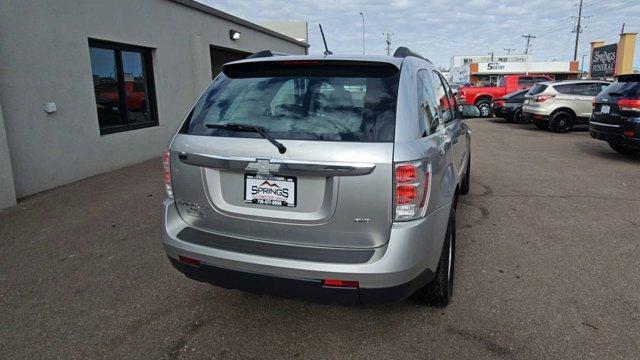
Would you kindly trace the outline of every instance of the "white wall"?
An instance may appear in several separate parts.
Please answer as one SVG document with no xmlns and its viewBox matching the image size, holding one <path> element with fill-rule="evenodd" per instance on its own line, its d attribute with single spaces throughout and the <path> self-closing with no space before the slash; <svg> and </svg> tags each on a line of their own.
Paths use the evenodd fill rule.
<svg viewBox="0 0 640 360">
<path fill-rule="evenodd" d="M 55 0 L 0 0 L 0 98 L 12 161 L 16 195 L 20 197 L 159 156 L 191 104 L 211 78 L 209 44 L 251 52 L 266 49 L 298 54 L 305 53 L 303 46 L 206 13 L 169 0 Z M 94 96 L 88 45 L 88 37 L 154 48 L 153 57 L 159 120 L 157 127 L 100 136 Z M 49 116 L 41 109 L 45 100 L 57 103 L 58 112 Z M 229 39 L 229 29 L 241 31 L 243 36 L 238 42 Z"/>
</svg>

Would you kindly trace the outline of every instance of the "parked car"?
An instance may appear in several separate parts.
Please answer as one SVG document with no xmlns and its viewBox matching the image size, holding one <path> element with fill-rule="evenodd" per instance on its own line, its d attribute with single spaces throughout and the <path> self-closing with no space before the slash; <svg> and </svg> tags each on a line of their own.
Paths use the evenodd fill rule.
<svg viewBox="0 0 640 360">
<path fill-rule="evenodd" d="M 486 117 L 490 116 L 490 107 L 493 100 L 518 90 L 528 89 L 537 83 L 552 80 L 550 77 L 542 75 L 508 75 L 501 78 L 497 86 L 469 87 L 463 87 L 457 92 L 461 103 L 472 104 L 480 108 L 481 116 Z"/>
<path fill-rule="evenodd" d="M 506 95 L 493 101 L 491 105 L 491 113 L 497 117 L 504 118 L 507 122 L 524 123 L 525 119 L 522 115 L 522 108 L 525 94 L 530 90 L 526 89 L 524 90 L 519 90 Z"/>
<path fill-rule="evenodd" d="M 461 116 L 479 116 L 477 107 L 458 107 L 445 80 L 429 61 L 403 47 L 392 56 L 270 56 L 268 50 L 226 65 L 191 110 L 164 156 L 164 176 L 168 197 L 164 203 L 164 247 L 173 266 L 190 278 L 228 288 L 336 303 L 377 303 L 402 299 L 412 294 L 426 303 L 444 307 L 452 297 L 456 233 L 456 207 L 459 195 L 470 191 L 470 131 Z M 365 89 L 361 102 L 355 102 L 346 87 Z"/>
<path fill-rule="evenodd" d="M 590 123 L 590 134 L 593 138 L 606 141 L 614 151 L 625 154 L 640 154 L 640 74 L 619 75 L 616 81 L 595 97 Z"/>
<path fill-rule="evenodd" d="M 563 133 L 570 131 L 575 124 L 587 124 L 592 110 L 592 103 L 595 96 L 610 84 L 609 82 L 594 80 L 567 80 L 556 82 L 548 82 L 537 84 L 526 93 L 523 108 L 523 115 L 530 119 L 536 127 L 543 129 L 549 129 L 554 132 Z"/>
</svg>

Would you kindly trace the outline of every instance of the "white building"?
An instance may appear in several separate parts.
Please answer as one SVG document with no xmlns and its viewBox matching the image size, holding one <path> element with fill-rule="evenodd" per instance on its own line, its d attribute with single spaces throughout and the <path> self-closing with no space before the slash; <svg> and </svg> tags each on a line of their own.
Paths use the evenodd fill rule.
<svg viewBox="0 0 640 360">
<path fill-rule="evenodd" d="M 295 54 L 306 54 L 308 46 L 306 39 L 302 41 L 190 0 L 66 0 L 46 1 L 2 0 L 0 8 L 0 208 L 11 206 L 19 198 L 94 175 L 160 156 L 191 104 L 219 71 L 221 64 L 244 57 L 250 53 L 266 49 Z"/>
<path fill-rule="evenodd" d="M 488 55 L 456 55 L 452 56 L 451 61 L 450 69 L 454 69 L 459 67 L 465 65 L 472 63 L 489 62 L 517 62 L 532 61 L 533 59 L 531 55 L 520 54 L 498 55 L 494 55 L 493 58 L 490 54 Z"/>
</svg>

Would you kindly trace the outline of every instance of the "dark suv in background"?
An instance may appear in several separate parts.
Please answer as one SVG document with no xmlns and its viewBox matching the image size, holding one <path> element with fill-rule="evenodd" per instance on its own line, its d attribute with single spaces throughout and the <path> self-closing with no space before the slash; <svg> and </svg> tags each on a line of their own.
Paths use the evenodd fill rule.
<svg viewBox="0 0 640 360">
<path fill-rule="evenodd" d="M 590 119 L 590 135 L 595 139 L 606 141 L 612 149 L 620 153 L 629 154 L 635 154 L 640 153 L 640 74 L 630 74 L 628 75 L 620 75 L 615 82 L 598 94 L 594 100 L 593 107 L 593 112 Z"/>
</svg>

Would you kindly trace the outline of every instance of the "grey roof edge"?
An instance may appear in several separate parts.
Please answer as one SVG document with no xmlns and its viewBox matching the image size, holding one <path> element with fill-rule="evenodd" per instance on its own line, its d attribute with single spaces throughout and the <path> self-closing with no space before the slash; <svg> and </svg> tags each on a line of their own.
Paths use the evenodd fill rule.
<svg viewBox="0 0 640 360">
<path fill-rule="evenodd" d="M 255 30 L 264 33 L 277 37 L 281 39 L 295 44 L 307 48 L 310 46 L 308 43 L 300 41 L 275 31 L 248 21 L 211 7 L 194 0 L 169 0 L 189 7 L 190 7 L 235 23 Z"/>
</svg>

